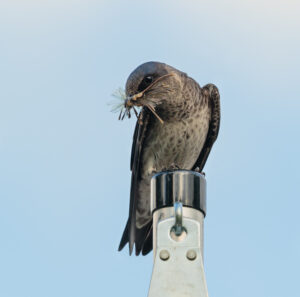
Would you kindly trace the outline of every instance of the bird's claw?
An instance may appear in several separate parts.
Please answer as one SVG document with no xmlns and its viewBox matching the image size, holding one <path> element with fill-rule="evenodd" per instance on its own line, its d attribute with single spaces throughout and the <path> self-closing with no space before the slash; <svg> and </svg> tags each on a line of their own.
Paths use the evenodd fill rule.
<svg viewBox="0 0 300 297">
<path fill-rule="evenodd" d="M 170 165 L 170 166 L 162 168 L 162 171 L 167 171 L 180 170 L 180 167 L 174 163 L 173 163 L 171 164 Z"/>
<path fill-rule="evenodd" d="M 194 171 L 199 173 L 203 175 L 204 177 L 206 175 L 204 171 L 200 172 L 200 168 L 198 167 L 197 166 L 194 170 Z"/>
</svg>

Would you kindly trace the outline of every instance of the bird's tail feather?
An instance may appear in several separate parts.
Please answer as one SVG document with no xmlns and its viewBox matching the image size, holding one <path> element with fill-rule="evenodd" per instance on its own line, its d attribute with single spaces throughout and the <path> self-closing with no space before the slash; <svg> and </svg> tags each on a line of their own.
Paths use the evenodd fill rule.
<svg viewBox="0 0 300 297">
<path fill-rule="evenodd" d="M 153 246 L 153 223 L 151 220 L 151 225 L 144 241 L 142 249 L 142 255 L 146 255 L 152 250 Z"/>
<path fill-rule="evenodd" d="M 136 228 L 136 232 L 135 237 L 136 235 L 135 242 L 135 249 L 136 255 L 139 255 L 141 251 L 144 251 L 144 247 L 150 232 L 152 233 L 152 220 L 145 225 L 145 226 L 140 229 Z M 151 249 L 148 251 L 150 252 L 152 248 L 152 239 L 151 241 Z M 141 253 L 144 255 L 145 255 L 143 252 Z"/>
<path fill-rule="evenodd" d="M 135 224 L 133 224 L 132 218 L 129 218 L 128 220 L 121 239 L 118 250 L 121 251 L 128 242 L 129 244 L 129 252 L 131 256 L 133 250 L 134 244 L 135 246 L 135 254 L 138 255 L 142 252 L 142 255 L 145 255 L 149 253 L 152 249 L 152 220 L 145 225 L 144 227 L 140 228 L 136 228 Z"/>
<path fill-rule="evenodd" d="M 130 219 L 128 219 L 124 230 L 123 233 L 119 246 L 118 251 L 121 251 L 123 249 L 127 242 L 129 242 L 129 227 Z"/>
</svg>

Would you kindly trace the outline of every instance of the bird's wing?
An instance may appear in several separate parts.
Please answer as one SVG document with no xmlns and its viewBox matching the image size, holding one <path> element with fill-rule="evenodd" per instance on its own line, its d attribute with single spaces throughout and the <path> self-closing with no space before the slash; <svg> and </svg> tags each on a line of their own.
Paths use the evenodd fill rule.
<svg viewBox="0 0 300 297">
<path fill-rule="evenodd" d="M 215 85 L 211 84 L 207 84 L 203 88 L 204 95 L 208 96 L 208 100 L 211 111 L 211 118 L 207 135 L 206 140 L 198 158 L 193 168 L 194 170 L 198 167 L 200 172 L 202 171 L 212 147 L 218 135 L 220 123 L 220 97 L 218 89 Z"/>
<path fill-rule="evenodd" d="M 138 136 L 138 134 L 142 134 L 140 132 L 141 128 L 141 124 L 140 126 L 139 121 L 137 121 L 135 127 L 133 138 L 132 146 L 131 151 L 130 170 L 132 171 L 135 157 L 136 147 Z"/>
<path fill-rule="evenodd" d="M 143 142 L 145 138 L 148 128 L 150 118 L 150 114 L 148 108 L 143 108 L 141 112 L 142 122 L 141 124 L 137 121 L 134 133 L 133 140 L 131 156 L 131 169 L 132 173 L 131 180 L 130 203 L 129 210 L 129 216 L 119 247 L 120 251 L 129 241 L 129 251 L 131 255 L 133 248 L 135 242 L 136 244 L 136 253 L 138 254 L 143 246 L 137 246 L 137 243 L 143 243 L 145 238 L 139 238 L 140 236 L 144 237 L 147 230 L 136 230 L 136 211 L 138 196 L 138 183 L 140 179 L 140 167 L 141 157 L 143 146 Z M 147 224 L 147 229 L 150 227 Z"/>
</svg>

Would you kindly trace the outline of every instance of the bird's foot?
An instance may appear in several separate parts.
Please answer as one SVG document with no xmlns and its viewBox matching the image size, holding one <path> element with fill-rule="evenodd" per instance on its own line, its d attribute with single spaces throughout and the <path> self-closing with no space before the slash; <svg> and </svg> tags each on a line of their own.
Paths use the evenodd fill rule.
<svg viewBox="0 0 300 297">
<path fill-rule="evenodd" d="M 194 170 L 194 171 L 199 173 L 203 175 L 204 177 L 206 175 L 204 171 L 200 172 L 200 168 L 198 167 L 197 166 Z"/>
<path fill-rule="evenodd" d="M 147 175 L 154 175 L 158 173 L 157 169 L 154 167 L 150 167 L 152 168 L 148 168 L 147 173 Z"/>
<path fill-rule="evenodd" d="M 168 170 L 179 170 L 180 168 L 177 164 L 173 163 L 172 163 L 169 168 L 171 168 Z"/>
<path fill-rule="evenodd" d="M 180 167 L 174 163 L 173 163 L 171 164 L 170 165 L 170 166 L 162 168 L 162 171 L 167 171 L 180 170 Z"/>
</svg>

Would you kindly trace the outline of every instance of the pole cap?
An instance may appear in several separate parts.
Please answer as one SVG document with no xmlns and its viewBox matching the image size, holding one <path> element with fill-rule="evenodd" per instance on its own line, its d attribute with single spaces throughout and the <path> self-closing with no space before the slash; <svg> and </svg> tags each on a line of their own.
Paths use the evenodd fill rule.
<svg viewBox="0 0 300 297">
<path fill-rule="evenodd" d="M 206 181 L 204 175 L 197 172 L 186 170 L 176 170 L 172 171 L 167 171 L 158 173 L 152 177 L 151 182 L 151 212 L 159 208 L 173 206 L 175 202 L 181 202 L 183 206 L 187 207 L 191 207 L 200 210 L 206 216 Z"/>
</svg>

